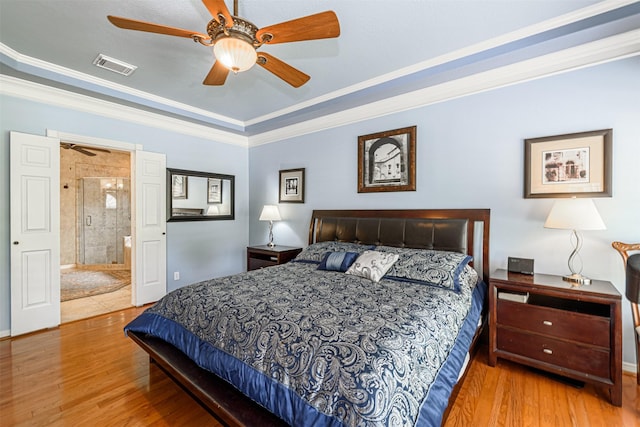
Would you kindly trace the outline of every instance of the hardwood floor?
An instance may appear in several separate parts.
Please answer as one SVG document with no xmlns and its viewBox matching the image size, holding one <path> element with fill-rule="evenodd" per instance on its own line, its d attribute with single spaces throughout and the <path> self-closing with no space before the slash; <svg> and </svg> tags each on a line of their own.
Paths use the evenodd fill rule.
<svg viewBox="0 0 640 427">
<path fill-rule="evenodd" d="M 220 426 L 217 422 L 188 395 L 154 365 L 149 365 L 147 355 L 122 333 L 123 326 L 144 309 L 132 308 L 126 310 L 66 324 L 58 328 L 0 341 L 0 426 L 96 425 L 101 426 Z M 640 389 L 631 375 L 623 375 L 623 406 L 619 408 L 610 405 L 603 391 L 589 385 L 580 390 L 515 364 L 500 361 L 494 369 L 487 365 L 486 346 L 478 352 L 446 422 L 446 427 L 461 426 L 586 426 L 631 427 L 640 426 Z"/>
</svg>

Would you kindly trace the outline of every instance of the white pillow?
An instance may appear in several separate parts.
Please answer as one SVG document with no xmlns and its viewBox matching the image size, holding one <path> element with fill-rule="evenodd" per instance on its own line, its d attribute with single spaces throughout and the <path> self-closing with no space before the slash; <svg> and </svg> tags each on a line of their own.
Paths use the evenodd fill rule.
<svg viewBox="0 0 640 427">
<path fill-rule="evenodd" d="M 350 267 L 346 272 L 346 274 L 354 275 L 369 279 L 374 282 L 378 282 L 399 258 L 398 254 L 378 252 L 369 250 L 362 253 Z"/>
</svg>

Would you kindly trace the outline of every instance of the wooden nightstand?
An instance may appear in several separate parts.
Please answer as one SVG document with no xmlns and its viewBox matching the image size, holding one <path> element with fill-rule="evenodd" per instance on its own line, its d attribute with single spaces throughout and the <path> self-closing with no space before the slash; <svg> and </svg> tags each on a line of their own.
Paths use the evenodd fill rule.
<svg viewBox="0 0 640 427">
<path fill-rule="evenodd" d="M 505 270 L 498 270 L 490 277 L 489 290 L 490 322 L 490 342 L 489 365 L 495 366 L 498 358 L 506 359 L 576 380 L 602 385 L 609 389 L 612 404 L 618 406 L 622 405 L 622 358 L 621 295 L 609 281 L 593 280 L 591 285 L 574 287 L 560 276 L 542 274 L 528 275 L 509 273 Z"/>
<path fill-rule="evenodd" d="M 265 267 L 283 264 L 289 261 L 302 251 L 302 248 L 277 245 L 273 247 L 270 247 L 266 245 L 262 245 L 258 246 L 251 246 L 247 247 L 247 271 L 249 271 Z"/>
</svg>

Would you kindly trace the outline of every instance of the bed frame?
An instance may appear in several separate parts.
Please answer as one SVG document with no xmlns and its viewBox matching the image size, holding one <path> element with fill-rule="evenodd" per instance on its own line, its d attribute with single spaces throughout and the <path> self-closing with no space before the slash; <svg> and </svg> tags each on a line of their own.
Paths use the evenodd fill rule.
<svg viewBox="0 0 640 427">
<path fill-rule="evenodd" d="M 402 247 L 437 249 L 464 252 L 474 257 L 474 266 L 487 285 L 489 274 L 490 209 L 440 209 L 436 210 L 313 210 L 309 232 L 309 243 L 331 240 Z M 228 426 L 285 426 L 286 423 L 244 395 L 214 374 L 200 368 L 180 351 L 163 340 L 144 334 L 129 331 L 128 336 L 150 355 L 150 361 L 156 364 L 221 423 Z M 450 396 L 449 408 L 459 389 L 462 378 Z M 475 349 L 482 327 L 474 337 L 471 349 Z M 485 304 L 483 316 L 487 313 Z"/>
</svg>

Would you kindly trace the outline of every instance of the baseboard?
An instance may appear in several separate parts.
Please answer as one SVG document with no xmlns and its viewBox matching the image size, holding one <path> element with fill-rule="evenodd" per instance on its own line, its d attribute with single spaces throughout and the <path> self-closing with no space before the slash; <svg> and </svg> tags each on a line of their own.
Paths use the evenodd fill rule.
<svg viewBox="0 0 640 427">
<path fill-rule="evenodd" d="M 622 367 L 623 373 L 637 374 L 636 373 L 637 367 L 635 364 L 626 362 L 624 362 L 622 363 Z"/>
<path fill-rule="evenodd" d="M 10 330 L 0 330 L 0 338 L 10 337 Z"/>
</svg>

